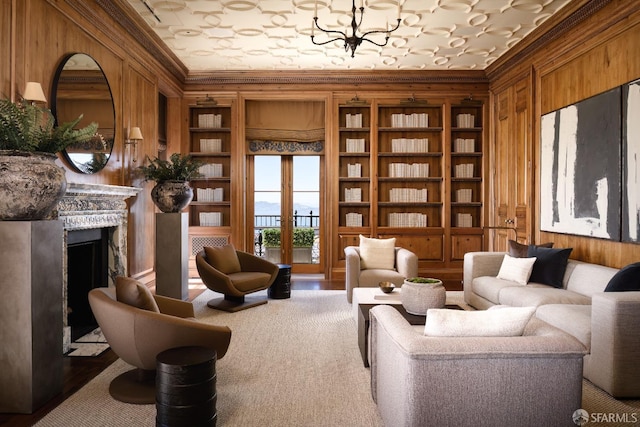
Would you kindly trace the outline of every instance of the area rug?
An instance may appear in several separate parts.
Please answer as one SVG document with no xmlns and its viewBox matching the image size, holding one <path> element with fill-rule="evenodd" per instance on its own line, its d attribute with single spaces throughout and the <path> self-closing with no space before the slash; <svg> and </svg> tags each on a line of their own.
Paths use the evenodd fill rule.
<svg viewBox="0 0 640 427">
<path fill-rule="evenodd" d="M 369 369 L 363 367 L 357 343 L 357 334 L 350 304 L 346 300 L 345 291 L 293 290 L 291 299 L 269 300 L 268 304 L 236 313 L 225 313 L 206 307 L 206 302 L 217 295 L 207 290 L 194 301 L 196 317 L 205 322 L 230 326 L 233 331 L 232 340 L 228 353 L 216 363 L 218 426 L 266 427 L 275 426 L 333 426 L 338 427 L 383 426 L 370 395 Z M 116 401 L 108 395 L 109 382 L 115 377 L 131 367 L 118 359 L 97 377 L 65 401 L 35 425 L 39 427 L 77 426 L 82 427 L 154 426 L 156 412 L 154 405 L 131 405 Z M 621 401 L 614 399 L 587 381 L 583 381 L 583 408 L 593 417 L 588 426 L 628 426 L 637 424 L 623 422 L 640 416 L 640 401 Z M 447 294 L 447 302 L 464 306 L 462 291 Z M 622 422 L 610 422 L 615 416 Z"/>
</svg>

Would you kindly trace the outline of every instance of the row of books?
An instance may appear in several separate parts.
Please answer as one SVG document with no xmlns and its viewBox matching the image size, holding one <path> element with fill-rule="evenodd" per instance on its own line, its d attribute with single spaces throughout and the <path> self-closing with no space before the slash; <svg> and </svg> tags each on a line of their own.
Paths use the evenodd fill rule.
<svg viewBox="0 0 640 427">
<path fill-rule="evenodd" d="M 222 224 L 223 217 L 222 212 L 201 212 L 199 215 L 199 220 L 200 226 L 212 226 L 216 227 L 224 225 Z"/>
<path fill-rule="evenodd" d="M 461 113 L 456 116 L 457 126 L 457 127 L 462 128 L 471 128 L 475 127 L 475 116 L 471 114 L 465 113 Z"/>
<path fill-rule="evenodd" d="M 456 138 L 454 142 L 454 152 L 461 153 L 471 153 L 475 151 L 475 139 Z"/>
<path fill-rule="evenodd" d="M 429 177 L 429 172 L 430 172 L 428 163 L 415 163 L 411 164 L 403 163 L 389 163 L 389 177 Z"/>
<path fill-rule="evenodd" d="M 345 218 L 346 216 L 346 226 L 349 227 L 362 227 L 363 223 L 363 218 L 362 214 L 358 213 L 346 213 Z"/>
<path fill-rule="evenodd" d="M 361 188 L 345 188 L 345 194 L 344 201 L 347 202 L 361 202 L 362 200 L 362 192 Z"/>
<path fill-rule="evenodd" d="M 410 153 L 415 152 L 424 153 L 429 152 L 429 138 L 395 138 L 391 140 L 391 151 L 395 153 Z"/>
<path fill-rule="evenodd" d="M 457 178 L 470 178 L 474 177 L 474 165 L 473 163 L 470 163 L 466 164 L 460 164 L 455 166 L 454 172 L 454 176 Z"/>
<path fill-rule="evenodd" d="M 391 127 L 429 127 L 429 115 L 426 113 L 413 113 L 411 114 L 391 114 Z"/>
<path fill-rule="evenodd" d="M 389 227 L 427 227 L 427 218 L 426 214 L 406 212 L 395 212 L 393 213 L 389 213 L 388 217 Z"/>
<path fill-rule="evenodd" d="M 353 153 L 364 153 L 365 151 L 365 139 L 363 138 L 347 138 L 346 141 L 346 152 Z"/>
<path fill-rule="evenodd" d="M 202 202 L 222 202 L 224 199 L 224 188 L 197 188 L 196 193 L 197 201 Z"/>
<path fill-rule="evenodd" d="M 473 227 L 473 218 L 471 214 L 465 213 L 458 213 L 456 217 L 456 226 L 459 227 Z"/>
<path fill-rule="evenodd" d="M 222 128 L 222 115 L 218 114 L 198 114 L 198 128 Z"/>
<path fill-rule="evenodd" d="M 223 177 L 223 165 L 221 164 L 208 163 L 200 167 L 199 170 L 200 174 L 206 178 Z"/>
<path fill-rule="evenodd" d="M 213 139 L 201 138 L 200 141 L 200 152 L 218 153 L 222 151 L 222 139 Z"/>
<path fill-rule="evenodd" d="M 459 189 L 457 190 L 456 191 L 456 200 L 457 202 L 468 203 L 472 202 L 472 189 Z"/>
<path fill-rule="evenodd" d="M 363 114 L 359 113 L 354 114 L 348 113 L 345 118 L 346 120 L 345 126 L 348 128 L 359 128 L 363 127 L 362 115 Z"/>
<path fill-rule="evenodd" d="M 389 191 L 389 198 L 390 202 L 407 202 L 411 203 L 416 202 L 427 202 L 427 189 L 405 188 L 391 188 Z"/>
<path fill-rule="evenodd" d="M 354 164 L 347 164 L 347 177 L 361 177 L 362 175 L 362 166 L 359 162 Z"/>
</svg>

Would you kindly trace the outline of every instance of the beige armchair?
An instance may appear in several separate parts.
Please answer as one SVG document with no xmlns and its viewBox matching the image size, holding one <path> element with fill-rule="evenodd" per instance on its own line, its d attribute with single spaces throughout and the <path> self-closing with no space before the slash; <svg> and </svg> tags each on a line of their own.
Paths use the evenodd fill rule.
<svg viewBox="0 0 640 427">
<path fill-rule="evenodd" d="M 273 283 L 279 272 L 279 266 L 266 260 L 245 252 L 235 250 L 231 244 L 218 248 L 207 247 L 196 255 L 196 266 L 203 283 L 211 290 L 224 294 L 224 298 L 216 298 L 209 301 L 207 305 L 212 308 L 230 312 L 234 312 L 256 306 L 267 302 L 267 297 L 259 298 L 255 297 L 250 299 L 245 295 L 266 289 Z"/>
<path fill-rule="evenodd" d="M 504 337 L 444 337 L 428 336 L 408 323 L 394 307 L 382 305 L 371 309 L 371 344 L 370 348 L 372 394 L 385 424 L 401 427 L 418 426 L 468 426 L 472 425 L 501 426 L 573 426 L 572 413 L 581 407 L 582 389 L 582 367 L 585 347 L 572 336 L 534 317 L 526 325 L 523 335 Z"/>
<path fill-rule="evenodd" d="M 395 247 L 395 260 L 393 269 L 380 269 L 376 268 L 370 269 L 364 267 L 361 261 L 360 250 L 359 246 L 348 246 L 344 248 L 346 267 L 346 275 L 345 282 L 348 302 L 352 303 L 353 288 L 360 287 L 377 287 L 380 281 L 388 281 L 393 283 L 397 286 L 401 286 L 405 278 L 414 277 L 418 275 L 418 259 L 417 255 L 407 249 Z"/>
<path fill-rule="evenodd" d="M 163 351 L 172 348 L 188 346 L 200 346 L 210 348 L 216 351 L 218 360 L 224 356 L 230 343 L 231 331 L 228 327 L 211 325 L 195 320 L 192 303 L 152 294 L 146 287 L 132 279 L 120 277 L 116 281 L 117 292 L 115 288 L 97 288 L 90 291 L 88 297 L 92 311 L 108 343 L 117 356 L 136 368 L 120 375 L 111 382 L 109 389 L 111 396 L 120 401 L 139 404 L 151 404 L 155 402 L 155 382 L 156 356 Z"/>
</svg>

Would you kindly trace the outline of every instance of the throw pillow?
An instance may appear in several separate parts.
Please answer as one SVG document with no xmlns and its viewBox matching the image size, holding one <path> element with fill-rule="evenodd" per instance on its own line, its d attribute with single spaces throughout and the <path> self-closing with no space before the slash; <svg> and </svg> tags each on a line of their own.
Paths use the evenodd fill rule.
<svg viewBox="0 0 640 427">
<path fill-rule="evenodd" d="M 563 280 L 568 260 L 573 248 L 556 249 L 530 246 L 528 250 L 528 257 L 536 257 L 529 281 L 544 284 L 558 288 L 563 288 Z"/>
<path fill-rule="evenodd" d="M 630 264 L 624 267 L 615 274 L 608 283 L 604 291 L 607 292 L 634 291 L 640 291 L 640 262 Z"/>
<path fill-rule="evenodd" d="M 513 240 L 509 240 L 508 243 L 509 255 L 513 257 L 522 258 L 528 257 L 527 256 L 529 246 L 545 247 L 549 248 L 553 247 L 553 242 L 550 242 L 538 245 L 530 245 L 522 244 L 518 242 Z"/>
<path fill-rule="evenodd" d="M 116 300 L 123 303 L 137 308 L 156 312 L 160 312 L 157 304 L 151 292 L 146 286 L 135 280 L 130 278 L 120 276 L 117 277 L 115 282 L 116 294 Z"/>
<path fill-rule="evenodd" d="M 428 309 L 427 314 L 424 335 L 434 337 L 502 337 L 521 336 L 527 324 L 535 312 L 536 307 L 501 307 L 500 309 L 480 311 L 466 311 L 446 309 Z"/>
<path fill-rule="evenodd" d="M 527 258 L 520 258 L 512 257 L 505 253 L 497 278 L 505 280 L 510 280 L 522 285 L 526 285 L 531 274 L 536 259 L 535 257 Z"/>
<path fill-rule="evenodd" d="M 204 247 L 204 251 L 208 262 L 213 267 L 224 274 L 231 274 L 241 272 L 240 262 L 233 244 L 228 244 L 221 247 Z"/>
<path fill-rule="evenodd" d="M 359 246 L 361 262 L 361 269 L 382 269 L 393 270 L 395 265 L 395 238 L 383 239 L 368 238 L 360 234 L 360 242 Z"/>
</svg>

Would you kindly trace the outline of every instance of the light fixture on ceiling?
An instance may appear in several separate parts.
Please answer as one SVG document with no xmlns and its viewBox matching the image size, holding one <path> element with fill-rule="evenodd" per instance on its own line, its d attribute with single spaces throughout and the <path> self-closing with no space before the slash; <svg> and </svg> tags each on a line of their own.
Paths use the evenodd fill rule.
<svg viewBox="0 0 640 427">
<path fill-rule="evenodd" d="M 129 131 L 128 139 L 125 141 L 125 145 L 132 145 L 132 158 L 133 162 L 137 162 L 137 145 L 139 141 L 143 140 L 143 136 L 139 127 L 132 127 Z"/>
<path fill-rule="evenodd" d="M 359 36 L 356 34 L 362 23 L 364 12 L 363 0 L 359 0 L 359 7 L 356 9 L 355 0 L 352 0 L 351 31 L 351 35 L 347 35 L 348 29 L 341 31 L 324 29 L 318 25 L 318 18 L 317 13 L 318 5 L 316 0 L 314 9 L 315 9 L 311 30 L 311 41 L 316 45 L 323 45 L 340 40 L 344 41 L 345 52 L 351 51 L 351 57 L 354 57 L 357 48 L 364 40 L 380 47 L 386 46 L 390 36 L 390 33 L 398 29 L 401 21 L 400 15 L 401 9 L 400 0 L 398 0 L 398 10 L 397 23 L 394 28 L 389 28 L 389 23 L 386 31 L 376 30 L 366 32 Z M 315 42 L 314 37 L 315 27 L 330 37 L 337 36 L 327 41 L 321 42 Z M 386 32 L 384 43 L 378 43 L 366 37 L 372 34 L 382 34 Z M 356 12 L 358 9 L 360 13 L 359 20 L 356 19 Z"/>
</svg>

